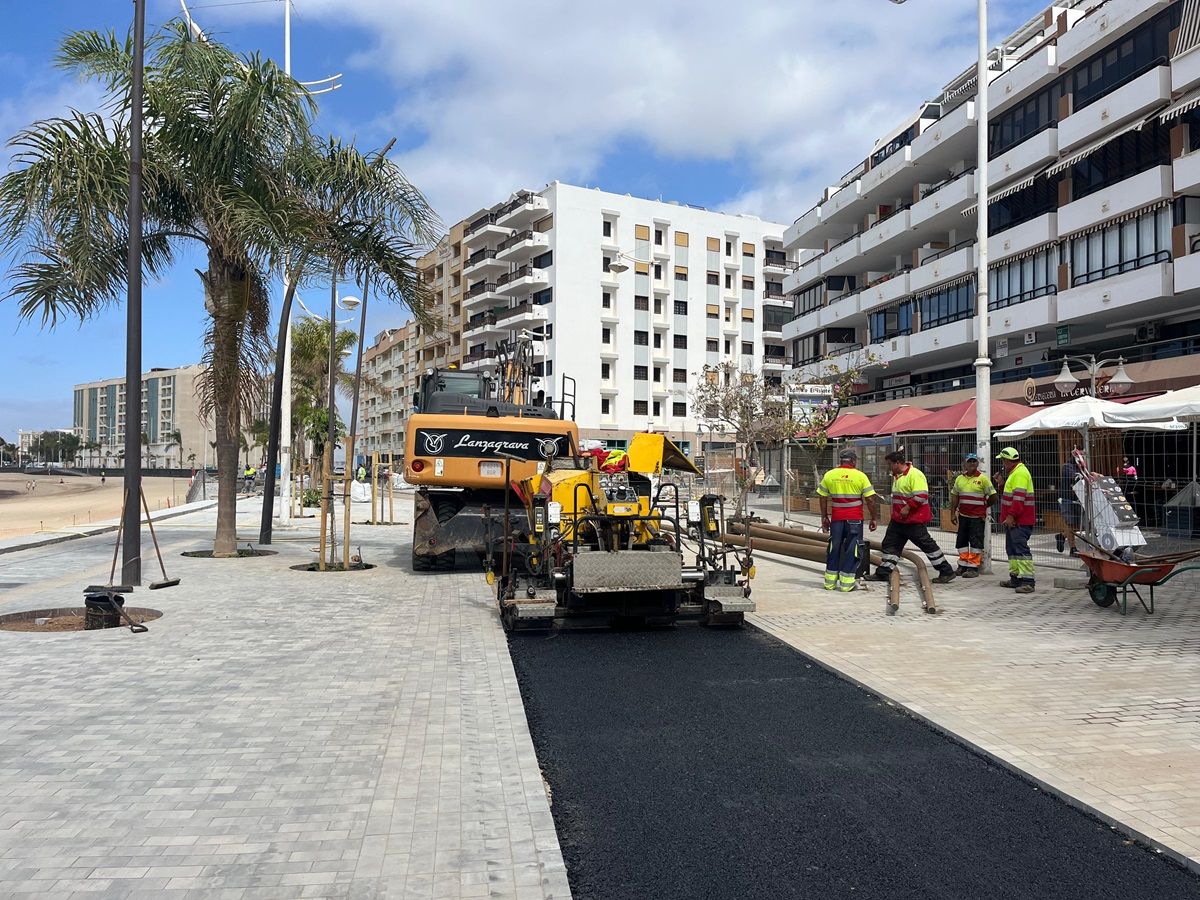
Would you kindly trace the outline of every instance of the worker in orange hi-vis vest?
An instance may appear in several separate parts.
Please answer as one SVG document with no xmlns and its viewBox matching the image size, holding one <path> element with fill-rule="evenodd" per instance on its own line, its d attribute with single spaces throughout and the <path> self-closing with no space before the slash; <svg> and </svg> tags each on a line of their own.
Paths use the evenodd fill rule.
<svg viewBox="0 0 1200 900">
<path fill-rule="evenodd" d="M 959 567 L 956 574 L 966 578 L 977 578 L 982 564 L 987 513 L 988 507 L 996 502 L 997 492 L 987 474 L 980 471 L 977 453 L 971 452 L 965 455 L 963 473 L 957 476 L 950 492 L 950 511 L 951 521 L 957 528 L 956 548 L 959 552 Z"/>
</svg>

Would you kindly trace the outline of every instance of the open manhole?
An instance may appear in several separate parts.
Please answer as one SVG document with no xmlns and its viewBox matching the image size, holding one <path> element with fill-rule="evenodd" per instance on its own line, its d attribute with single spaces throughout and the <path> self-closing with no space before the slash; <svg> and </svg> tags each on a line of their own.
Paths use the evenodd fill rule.
<svg viewBox="0 0 1200 900">
<path fill-rule="evenodd" d="M 277 551 L 252 548 L 238 548 L 236 557 L 228 556 L 216 557 L 213 550 L 189 551 L 181 553 L 181 556 L 190 558 L 213 559 L 223 559 L 246 558 L 277 555 Z"/>
<path fill-rule="evenodd" d="M 305 572 L 321 572 L 325 573 L 338 572 L 349 572 L 364 571 L 376 568 L 375 564 L 359 563 L 351 563 L 348 569 L 343 567 L 341 563 L 328 566 L 325 570 L 321 570 L 317 562 L 292 566 L 290 570 Z"/>
<path fill-rule="evenodd" d="M 85 607 L 78 606 L 30 610 L 0 616 L 0 631 L 36 633 L 52 633 L 82 631 L 86 630 L 87 616 Z M 163 612 L 147 608 L 127 607 L 124 611 L 133 622 L 140 624 L 160 618 Z M 127 627 L 123 620 L 117 626 L 110 623 L 114 616 L 100 627 Z"/>
</svg>

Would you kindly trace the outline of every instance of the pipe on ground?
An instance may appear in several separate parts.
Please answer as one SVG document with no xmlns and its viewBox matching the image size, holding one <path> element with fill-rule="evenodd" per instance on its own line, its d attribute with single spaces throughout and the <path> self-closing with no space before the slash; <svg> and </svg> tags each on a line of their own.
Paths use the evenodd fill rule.
<svg viewBox="0 0 1200 900">
<path fill-rule="evenodd" d="M 752 522 L 749 527 L 750 537 L 771 539 L 796 540 L 822 544 L 828 544 L 828 535 L 807 529 L 776 526 L 758 522 Z M 917 572 L 919 588 L 922 596 L 924 609 L 930 613 L 936 613 L 936 602 L 926 560 L 912 550 L 906 550 L 900 554 L 902 558 L 912 563 Z M 732 521 L 727 528 L 733 532 L 745 532 L 746 524 Z M 874 551 L 880 551 L 882 547 L 881 542 L 864 538 L 864 542 Z"/>
<path fill-rule="evenodd" d="M 779 555 L 788 556 L 815 562 L 824 563 L 827 555 L 826 551 L 815 544 L 809 545 L 804 542 L 796 541 L 767 539 L 726 533 L 720 536 L 720 541 L 739 547 L 748 548 L 752 539 L 752 550 Z M 891 615 L 899 608 L 900 578 L 898 570 L 893 569 L 889 578 L 888 599 L 888 611 Z M 872 562 L 877 564 L 882 561 L 879 553 L 872 553 Z"/>
</svg>

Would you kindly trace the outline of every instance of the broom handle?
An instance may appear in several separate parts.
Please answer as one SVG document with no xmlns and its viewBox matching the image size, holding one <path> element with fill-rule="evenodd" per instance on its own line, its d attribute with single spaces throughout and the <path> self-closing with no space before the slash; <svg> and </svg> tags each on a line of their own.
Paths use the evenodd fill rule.
<svg viewBox="0 0 1200 900">
<path fill-rule="evenodd" d="M 168 576 L 165 569 L 165 565 L 162 558 L 152 521 L 145 494 L 144 489 L 140 491 L 143 508 L 146 514 L 146 520 L 150 531 L 164 581 L 168 580 Z"/>
<path fill-rule="evenodd" d="M 114 548 L 112 563 L 110 570 L 109 586 L 113 585 L 115 578 L 115 570 L 123 532 L 124 519 L 127 497 L 123 488 L 123 497 L 121 511 L 121 516 L 118 527 L 116 542 Z"/>
</svg>

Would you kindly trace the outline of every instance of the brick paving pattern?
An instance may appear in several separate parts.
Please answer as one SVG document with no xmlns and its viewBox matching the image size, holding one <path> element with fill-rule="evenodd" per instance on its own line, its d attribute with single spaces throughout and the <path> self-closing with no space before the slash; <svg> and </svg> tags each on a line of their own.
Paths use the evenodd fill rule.
<svg viewBox="0 0 1200 900">
<path fill-rule="evenodd" d="M 277 533 L 279 556 L 233 561 L 182 559 L 179 551 L 203 547 L 213 518 L 207 511 L 159 526 L 170 548 L 166 565 L 182 586 L 152 593 L 140 589 L 129 603 L 164 611 L 147 633 L 0 634 L 0 896 L 265 898 L 269 897 L 568 898 L 569 890 L 552 819 L 502 630 L 481 578 L 463 573 L 414 578 L 407 570 L 407 528 L 355 528 L 355 539 L 376 570 L 340 575 L 298 573 L 287 567 L 313 559 L 311 531 Z M 80 586 L 106 580 L 112 537 L 96 537 L 0 557 L 0 612 L 81 603 Z M 258 515 L 246 503 L 245 530 Z"/>
</svg>

